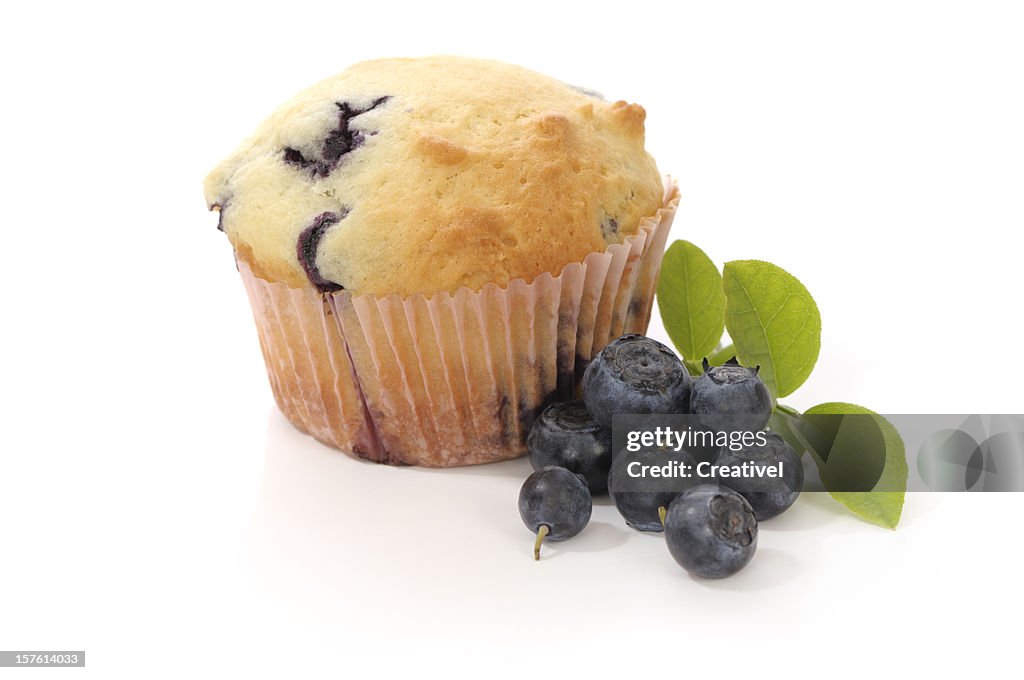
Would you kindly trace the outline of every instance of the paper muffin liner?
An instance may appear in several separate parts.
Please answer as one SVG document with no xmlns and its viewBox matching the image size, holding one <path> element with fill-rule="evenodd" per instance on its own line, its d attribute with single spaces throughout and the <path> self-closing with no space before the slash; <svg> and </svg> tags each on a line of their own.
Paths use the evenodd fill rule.
<svg viewBox="0 0 1024 680">
<path fill-rule="evenodd" d="M 327 444 L 377 462 L 441 467 L 489 462 L 523 456 L 530 426 L 541 409 L 552 401 L 573 399 L 587 362 L 610 341 L 625 333 L 645 333 L 648 324 L 659 270 L 680 194 L 674 182 L 666 179 L 663 206 L 655 215 L 643 218 L 635 234 L 562 269 L 558 275 L 542 274 L 529 283 L 519 278 L 502 287 L 491 283 L 476 291 L 467 288 L 425 296 L 322 294 L 311 287 L 297 288 L 261 279 L 239 257 L 238 265 L 253 308 L 262 351 L 277 404 L 295 426 Z"/>
</svg>

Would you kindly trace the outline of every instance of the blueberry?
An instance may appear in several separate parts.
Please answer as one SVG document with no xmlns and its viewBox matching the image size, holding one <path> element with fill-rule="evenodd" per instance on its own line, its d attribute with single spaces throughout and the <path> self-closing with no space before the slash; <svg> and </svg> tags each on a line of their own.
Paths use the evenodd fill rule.
<svg viewBox="0 0 1024 680">
<path fill-rule="evenodd" d="M 612 414 L 658 414 L 687 412 L 692 378 L 677 356 L 666 346 L 652 339 L 631 333 L 618 338 L 602 349 L 587 367 L 582 382 L 583 396 L 587 409 L 598 423 L 607 428 L 612 427 Z"/>
<path fill-rule="evenodd" d="M 614 217 L 606 216 L 601 221 L 602 236 L 606 242 L 616 241 L 618 237 L 619 229 L 618 221 Z"/>
<path fill-rule="evenodd" d="M 767 425 L 772 409 L 772 400 L 767 388 L 758 376 L 759 366 L 752 369 L 741 366 L 734 357 L 721 366 L 713 367 L 704 359 L 704 373 L 694 382 L 690 396 L 690 412 L 697 416 L 703 426 L 718 432 L 759 432 Z"/>
<path fill-rule="evenodd" d="M 720 437 L 712 430 L 700 426 L 691 415 L 683 421 L 691 430 L 693 439 L 685 445 L 685 449 L 696 461 L 713 463 L 719 453 L 720 447 L 718 443 Z"/>
<path fill-rule="evenodd" d="M 800 458 L 789 444 L 776 433 L 765 433 L 766 446 L 755 445 L 736 451 L 724 446 L 715 462 L 716 466 L 740 466 L 745 462 L 763 466 L 782 465 L 782 475 L 778 477 L 763 477 L 748 475 L 740 477 L 718 477 L 716 481 L 743 495 L 752 507 L 759 521 L 775 517 L 789 508 L 796 500 L 803 486 L 804 474 Z"/>
<path fill-rule="evenodd" d="M 611 499 L 627 524 L 640 531 L 661 532 L 663 528 L 662 516 L 673 500 L 685 487 L 696 483 L 700 478 L 694 477 L 667 480 L 646 480 L 629 477 L 629 466 L 636 461 L 642 466 L 662 466 L 670 462 L 677 462 L 691 466 L 695 465 L 694 458 L 684 450 L 678 452 L 648 449 L 637 452 L 621 451 L 614 457 L 608 483 Z"/>
<path fill-rule="evenodd" d="M 320 272 L 316 261 L 319 244 L 329 228 L 346 217 L 348 213 L 347 208 L 343 208 L 340 212 L 324 212 L 318 215 L 299 235 L 296 248 L 298 259 L 310 282 L 322 293 L 335 292 L 343 289 L 342 285 L 325 279 Z"/>
<path fill-rule="evenodd" d="M 366 134 L 372 134 L 351 127 L 350 122 L 356 117 L 374 109 L 388 101 L 391 97 L 385 96 L 372 101 L 368 107 L 358 107 L 346 102 L 335 102 L 338 112 L 338 123 L 336 128 L 330 130 L 320 146 L 319 157 L 311 154 L 307 157 L 303 152 L 293 147 L 284 147 L 283 154 L 285 162 L 310 172 L 311 178 L 326 177 L 336 168 L 340 160 L 344 155 L 357 148 L 365 141 Z"/>
<path fill-rule="evenodd" d="M 533 473 L 525 480 L 520 492 L 518 502 L 519 511 L 524 524 L 537 535 L 534 550 L 534 558 L 539 560 L 541 544 L 545 538 L 554 541 L 565 540 L 578 534 L 588 524 L 592 511 L 592 497 L 582 477 L 562 467 L 550 466 Z"/>
<path fill-rule="evenodd" d="M 749 503 L 738 493 L 715 484 L 700 484 L 683 491 L 669 506 L 665 519 L 665 537 L 668 548 L 674 559 L 691 574 L 705 578 L 722 578 L 732 575 L 749 563 L 756 549 L 758 530 L 756 517 Z"/>
<path fill-rule="evenodd" d="M 560 466 L 583 476 L 592 494 L 604 491 L 607 487 L 608 475 L 612 460 L 610 431 L 597 424 L 587 411 L 582 401 L 571 401 L 552 404 L 545 409 L 534 423 L 527 440 L 527 446 L 531 464 L 536 471 L 549 466 Z"/>
</svg>

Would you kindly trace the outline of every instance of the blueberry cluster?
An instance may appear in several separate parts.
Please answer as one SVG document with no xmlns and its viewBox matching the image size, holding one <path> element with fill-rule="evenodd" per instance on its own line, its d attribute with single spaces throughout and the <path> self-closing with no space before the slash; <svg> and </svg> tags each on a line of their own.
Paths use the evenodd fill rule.
<svg viewBox="0 0 1024 680">
<path fill-rule="evenodd" d="M 608 344 L 588 366 L 582 380 L 583 400 L 551 404 L 535 422 L 527 442 L 531 464 L 536 471 L 525 481 L 519 496 L 519 510 L 524 523 L 536 537 L 534 556 L 539 560 L 541 541 L 570 539 L 584 529 L 592 513 L 592 495 L 609 490 L 613 502 L 627 524 L 641 531 L 664 532 L 670 554 L 687 571 L 703 578 L 720 578 L 736 573 L 750 561 L 757 547 L 758 523 L 782 513 L 794 503 L 804 483 L 800 457 L 779 435 L 767 431 L 762 442 L 736 450 L 729 447 L 672 451 L 650 450 L 614 456 L 611 431 L 613 414 L 690 414 L 702 428 L 715 433 L 760 432 L 767 426 L 773 405 L 771 396 L 758 375 L 758 369 L 741 366 L 734 358 L 721 366 L 712 366 L 704 359 L 704 373 L 695 381 L 675 353 L 663 344 L 641 335 L 625 335 Z M 719 467 L 753 463 L 761 466 L 782 464 L 783 474 L 777 477 L 734 477 L 686 481 L 681 489 L 669 491 L 618 491 L 608 483 L 632 461 L 665 464 L 669 458 L 692 467 L 697 459 L 710 461 Z"/>
</svg>

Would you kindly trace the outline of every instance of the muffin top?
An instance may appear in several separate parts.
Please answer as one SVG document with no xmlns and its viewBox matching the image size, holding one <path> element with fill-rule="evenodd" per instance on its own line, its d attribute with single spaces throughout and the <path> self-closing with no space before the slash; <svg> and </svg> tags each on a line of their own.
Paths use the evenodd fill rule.
<svg viewBox="0 0 1024 680">
<path fill-rule="evenodd" d="M 662 181 L 654 161 L 644 148 L 644 108 L 621 101 L 610 103 L 593 93 L 516 66 L 468 58 L 434 57 L 365 61 L 306 90 L 275 112 L 242 146 L 207 177 L 204 188 L 209 207 L 220 211 L 219 228 L 226 232 L 236 252 L 260 277 L 297 287 L 312 285 L 324 292 L 346 289 L 356 294 L 430 294 L 466 286 L 476 290 L 490 282 L 503 285 L 516 278 L 530 280 L 544 272 L 556 274 L 566 265 L 635 233 L 641 217 L 654 214 L 662 202 Z"/>
</svg>

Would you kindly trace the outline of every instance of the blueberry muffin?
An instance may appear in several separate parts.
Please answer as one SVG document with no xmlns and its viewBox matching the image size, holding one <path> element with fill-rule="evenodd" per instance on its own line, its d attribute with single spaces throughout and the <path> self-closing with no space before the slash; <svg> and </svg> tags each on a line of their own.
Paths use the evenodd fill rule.
<svg viewBox="0 0 1024 680">
<path fill-rule="evenodd" d="M 644 110 L 636 104 L 606 101 L 597 94 L 515 66 L 467 58 L 435 57 L 366 61 L 306 90 L 275 113 L 205 180 L 206 199 L 231 243 L 253 307 L 274 394 L 283 412 L 297 427 L 334 446 L 377 461 L 442 466 L 491 461 L 521 455 L 531 419 L 549 400 L 571 396 L 587 360 L 617 334 L 646 330 L 655 280 L 676 200 L 676 187 L 665 183 L 644 146 Z"/>
</svg>

